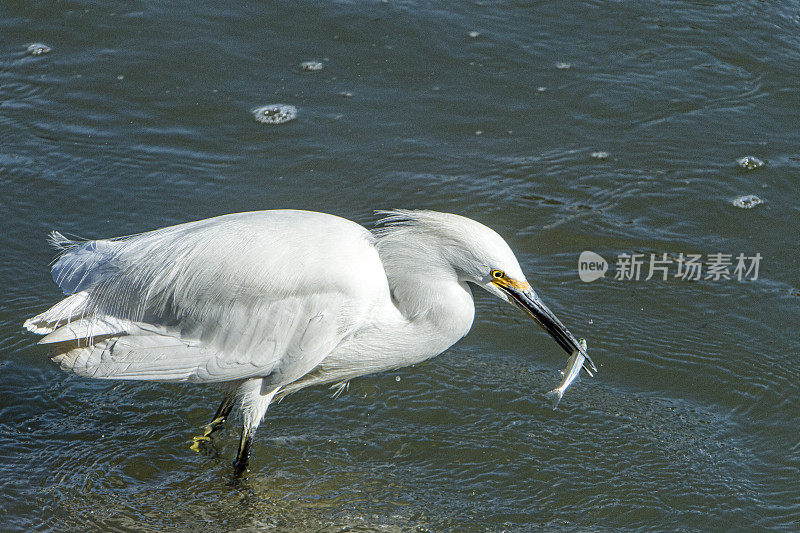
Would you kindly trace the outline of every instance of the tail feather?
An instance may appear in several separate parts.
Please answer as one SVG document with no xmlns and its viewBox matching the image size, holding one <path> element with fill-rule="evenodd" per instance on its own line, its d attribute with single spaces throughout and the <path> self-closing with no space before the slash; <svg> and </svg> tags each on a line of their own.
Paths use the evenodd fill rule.
<svg viewBox="0 0 800 533">
<path fill-rule="evenodd" d="M 555 410 L 563 396 L 563 391 L 559 389 L 554 389 L 544 395 L 546 398 L 552 401 L 553 405 L 553 410 Z"/>
<path fill-rule="evenodd" d="M 88 299 L 88 293 L 84 291 L 71 295 L 44 312 L 29 319 L 24 323 L 24 327 L 29 331 L 36 334 L 45 335 L 50 334 L 60 327 L 65 325 L 83 316 L 86 310 Z"/>
<path fill-rule="evenodd" d="M 81 341 L 86 340 L 89 345 L 94 337 L 124 334 L 130 333 L 137 328 L 135 324 L 126 320 L 122 320 L 111 317 L 89 317 L 76 320 L 60 327 L 40 340 L 38 344 L 54 344 L 75 341 Z"/>
</svg>

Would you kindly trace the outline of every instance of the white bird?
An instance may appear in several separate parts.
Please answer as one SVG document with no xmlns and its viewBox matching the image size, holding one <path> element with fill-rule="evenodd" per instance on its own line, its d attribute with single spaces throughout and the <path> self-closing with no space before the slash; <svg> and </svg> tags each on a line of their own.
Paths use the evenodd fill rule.
<svg viewBox="0 0 800 533">
<path fill-rule="evenodd" d="M 234 468 L 238 475 L 247 469 L 253 436 L 271 401 L 312 385 L 339 384 L 342 389 L 352 378 L 419 363 L 439 354 L 467 334 L 475 317 L 471 283 L 523 309 L 570 354 L 581 346 L 531 289 L 511 249 L 497 233 L 480 223 L 458 215 L 428 211 L 391 210 L 374 232 L 338 216 L 297 210 L 274 210 L 226 215 L 111 240 L 72 241 L 53 231 L 50 242 L 63 251 L 52 267 L 53 279 L 68 297 L 24 324 L 30 332 L 46 335 L 39 343 L 53 346 L 52 359 L 68 372 L 94 378 L 230 384 L 221 406 L 193 448 L 220 428 L 238 400 L 243 416 L 243 429 Z"/>
</svg>

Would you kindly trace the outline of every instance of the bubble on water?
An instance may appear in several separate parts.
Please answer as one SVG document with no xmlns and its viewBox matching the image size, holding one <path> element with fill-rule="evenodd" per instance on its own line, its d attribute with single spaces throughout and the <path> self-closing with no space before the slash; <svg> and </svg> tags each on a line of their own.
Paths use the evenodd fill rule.
<svg viewBox="0 0 800 533">
<path fill-rule="evenodd" d="M 570 69 L 572 65 L 570 63 L 564 62 L 559 62 L 555 64 L 556 68 L 560 70 L 565 70 Z"/>
<path fill-rule="evenodd" d="M 468 34 L 469 37 L 474 39 L 475 38 L 479 37 L 481 35 L 480 32 L 476 31 L 470 31 Z"/>
<path fill-rule="evenodd" d="M 597 151 L 591 153 L 591 157 L 595 159 L 604 160 L 609 158 L 609 153 L 604 151 Z"/>
<path fill-rule="evenodd" d="M 752 170 L 760 167 L 764 165 L 763 161 L 753 156 L 746 156 L 737 160 L 738 166 L 746 170 Z"/>
<path fill-rule="evenodd" d="M 294 120 L 297 116 L 298 110 L 295 106 L 284 104 L 272 104 L 260 107 L 253 110 L 254 118 L 259 122 L 267 124 L 282 124 Z"/>
<path fill-rule="evenodd" d="M 324 67 L 323 63 L 318 61 L 306 61 L 299 64 L 301 70 L 310 72 L 321 71 Z"/>
<path fill-rule="evenodd" d="M 27 46 L 27 50 L 30 55 L 37 56 L 46 54 L 51 52 L 52 48 L 44 44 L 40 43 L 32 43 Z"/>
<path fill-rule="evenodd" d="M 396 382 L 400 382 L 401 380 L 400 376 L 396 376 L 395 379 Z"/>
<path fill-rule="evenodd" d="M 737 198 L 732 201 L 733 205 L 740 208 L 749 209 L 754 207 L 764 202 L 764 201 L 755 195 L 746 195 Z"/>
</svg>

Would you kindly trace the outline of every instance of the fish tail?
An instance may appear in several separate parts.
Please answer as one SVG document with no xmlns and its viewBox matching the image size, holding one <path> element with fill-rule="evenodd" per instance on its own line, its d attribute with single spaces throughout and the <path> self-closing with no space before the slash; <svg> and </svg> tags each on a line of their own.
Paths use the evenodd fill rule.
<svg viewBox="0 0 800 533">
<path fill-rule="evenodd" d="M 554 389 L 544 395 L 546 398 L 552 401 L 554 410 L 556 409 L 560 401 L 563 396 L 563 391 L 559 389 Z"/>
<path fill-rule="evenodd" d="M 594 363 L 588 355 L 588 354 L 584 353 L 585 359 L 583 363 L 583 368 L 589 375 L 593 377 L 593 372 L 597 372 L 597 369 Z"/>
</svg>

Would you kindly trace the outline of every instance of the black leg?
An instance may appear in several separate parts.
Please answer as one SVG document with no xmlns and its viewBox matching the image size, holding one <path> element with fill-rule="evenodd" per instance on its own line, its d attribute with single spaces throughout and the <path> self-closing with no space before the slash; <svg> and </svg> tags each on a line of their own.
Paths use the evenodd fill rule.
<svg viewBox="0 0 800 533">
<path fill-rule="evenodd" d="M 211 422 L 207 426 L 211 428 L 211 433 L 221 429 L 235 404 L 235 400 L 232 396 L 226 395 L 219 407 Z"/>
<path fill-rule="evenodd" d="M 235 476 L 239 477 L 248 471 L 248 467 L 253 439 L 254 435 L 262 420 L 272 399 L 279 390 L 279 387 L 265 389 L 264 378 L 253 378 L 242 383 L 238 390 L 237 396 L 241 398 L 243 421 L 243 428 L 236 460 L 233 462 Z"/>
<path fill-rule="evenodd" d="M 246 429 L 244 429 L 241 437 L 239 449 L 236 460 L 233 462 L 234 472 L 235 476 L 240 476 L 247 471 L 250 457 L 253 434 Z"/>
<path fill-rule="evenodd" d="M 202 443 L 210 441 L 210 436 L 215 432 L 222 428 L 235 403 L 235 397 L 231 395 L 226 395 L 219 407 L 214 417 L 210 423 L 205 426 L 202 434 L 198 436 L 193 437 L 193 442 L 190 448 L 199 453 Z"/>
</svg>

